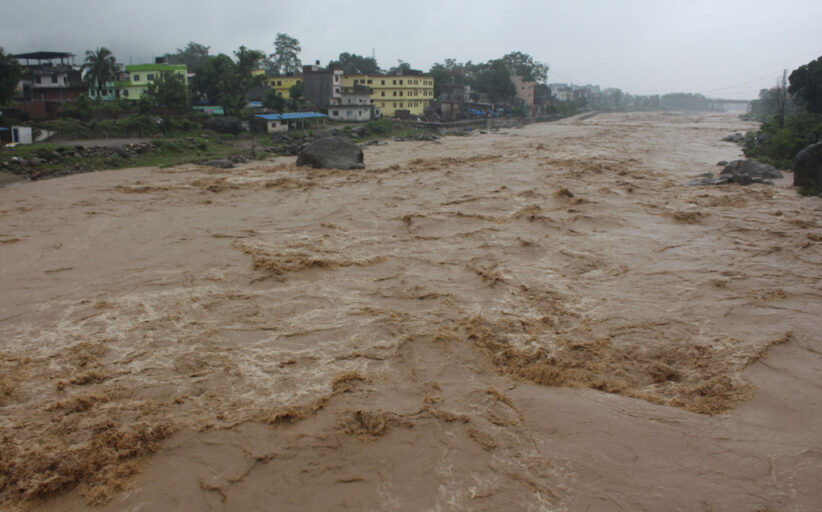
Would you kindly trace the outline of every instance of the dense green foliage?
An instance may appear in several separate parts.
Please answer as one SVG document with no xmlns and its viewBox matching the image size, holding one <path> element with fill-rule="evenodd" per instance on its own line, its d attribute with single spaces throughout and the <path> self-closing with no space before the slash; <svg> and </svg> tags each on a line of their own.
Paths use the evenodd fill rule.
<svg viewBox="0 0 822 512">
<path fill-rule="evenodd" d="M 470 61 L 461 64 L 452 58 L 445 59 L 443 63 L 435 63 L 428 72 L 435 79 L 435 97 L 441 94 L 440 88 L 441 84 L 462 84 L 469 85 L 475 92 L 487 94 L 491 102 L 506 102 L 512 100 L 516 92 L 511 77 L 515 75 L 522 77 L 528 81 L 534 81 L 541 86 L 547 81 L 548 65 L 534 60 L 530 55 L 517 51 L 505 55 L 498 59 L 492 59 L 487 62 L 475 64 Z"/>
<path fill-rule="evenodd" d="M 274 42 L 275 52 L 270 55 L 267 63 L 268 73 L 272 75 L 294 73 L 300 73 L 302 64 L 298 56 L 301 51 L 299 40 L 284 33 L 278 33 Z"/>
<path fill-rule="evenodd" d="M 796 69 L 790 75 L 790 85 L 786 88 L 784 84 L 771 89 L 761 91 L 759 100 L 754 102 L 749 117 L 763 122 L 758 133 L 749 133 L 746 138 L 744 152 L 747 157 L 756 159 L 783 169 L 791 169 L 796 156 L 804 147 L 822 141 L 822 56 L 820 58 Z M 780 101 L 785 101 L 783 109 L 780 105 Z"/>
<path fill-rule="evenodd" d="M 788 117 L 802 111 L 801 107 L 797 105 L 792 96 L 785 93 L 787 92 L 782 86 L 777 86 L 769 89 L 762 89 L 759 94 L 759 99 L 752 101 L 749 112 L 743 116 L 745 119 L 763 122 L 769 122 L 781 114 Z"/>
<path fill-rule="evenodd" d="M 22 69 L 17 60 L 10 55 L 6 55 L 2 47 L 0 47 L 0 108 L 13 103 L 15 91 L 22 74 Z"/>
<path fill-rule="evenodd" d="M 813 113 L 822 114 L 822 55 L 819 58 L 805 65 L 801 66 L 792 72 L 790 76 L 790 85 L 788 92 L 798 98 L 807 111 Z"/>
<path fill-rule="evenodd" d="M 186 65 L 189 72 L 196 72 L 208 60 L 210 47 L 192 41 L 188 43 L 184 49 L 179 49 L 174 53 L 168 53 L 164 56 L 167 60 L 169 64 L 181 65 L 182 64 Z"/>
<path fill-rule="evenodd" d="M 775 166 L 782 169 L 790 169 L 799 151 L 809 145 L 822 141 L 822 116 L 806 112 L 802 112 L 786 117 L 783 127 L 781 129 L 775 120 L 764 123 L 756 134 L 752 133 L 747 134 L 744 151 L 746 157 L 755 159 Z"/>
<path fill-rule="evenodd" d="M 166 72 L 161 74 L 149 85 L 140 100 L 141 109 L 145 112 L 159 114 L 162 118 L 162 125 L 163 133 L 167 132 L 170 126 L 171 117 L 183 115 L 189 110 L 189 94 L 183 79 L 175 73 Z"/>
<path fill-rule="evenodd" d="M 366 57 L 345 52 L 339 54 L 338 60 L 329 61 L 329 66 L 334 66 L 342 70 L 346 74 L 356 75 L 361 74 L 380 74 L 381 72 L 376 60 L 372 57 Z"/>
<path fill-rule="evenodd" d="M 221 105 L 228 114 L 237 114 L 246 105 L 246 93 L 252 87 L 262 84 L 264 76 L 260 75 L 254 76 L 252 73 L 264 59 L 264 53 L 241 46 L 235 53 L 236 62 L 223 53 L 207 59 L 191 82 L 190 87 L 196 103 L 205 101 L 213 105 Z"/>
<path fill-rule="evenodd" d="M 273 89 L 269 89 L 266 93 L 262 101 L 263 106 L 270 109 L 282 114 L 285 110 L 287 105 L 286 100 Z"/>
</svg>

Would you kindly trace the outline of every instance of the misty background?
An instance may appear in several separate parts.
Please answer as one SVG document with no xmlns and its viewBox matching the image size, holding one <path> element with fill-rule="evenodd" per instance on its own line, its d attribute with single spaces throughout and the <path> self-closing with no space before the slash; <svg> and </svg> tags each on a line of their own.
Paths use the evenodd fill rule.
<svg viewBox="0 0 822 512">
<path fill-rule="evenodd" d="M 286 33 L 300 40 L 302 63 L 327 63 L 343 52 L 375 57 L 382 68 L 397 66 L 399 59 L 427 72 L 433 64 L 452 57 L 460 62 L 482 62 L 519 50 L 550 66 L 548 81 L 616 87 L 632 94 L 663 94 L 669 92 L 693 92 L 716 98 L 755 99 L 760 89 L 774 86 L 783 69 L 790 70 L 822 55 L 822 2 L 794 0 L 780 2 L 750 1 L 609 1 L 543 2 L 478 0 L 470 2 L 417 0 L 401 2 L 365 0 L 353 3 L 323 0 L 307 2 L 248 0 L 225 2 L 210 0 L 133 3 L 122 0 L 81 0 L 59 3 L 47 0 L 3 0 L 0 21 L 0 44 L 9 54 L 44 50 L 75 52 L 77 65 L 82 63 L 86 51 L 104 45 L 124 64 L 145 63 L 194 41 L 209 46 L 211 54 L 230 54 L 241 45 L 271 54 L 276 33 Z"/>
</svg>

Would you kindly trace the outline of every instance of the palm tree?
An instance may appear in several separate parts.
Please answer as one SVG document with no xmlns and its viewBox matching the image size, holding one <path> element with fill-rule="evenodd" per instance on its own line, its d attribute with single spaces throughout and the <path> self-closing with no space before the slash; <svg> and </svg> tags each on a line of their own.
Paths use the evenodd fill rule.
<svg viewBox="0 0 822 512">
<path fill-rule="evenodd" d="M 107 82 L 111 82 L 115 80 L 119 66 L 110 50 L 104 47 L 99 47 L 94 51 L 86 51 L 86 55 L 85 62 L 83 66 L 87 71 L 85 77 L 87 82 L 91 85 L 96 86 L 97 96 L 98 99 L 102 98 L 102 92 Z"/>
</svg>

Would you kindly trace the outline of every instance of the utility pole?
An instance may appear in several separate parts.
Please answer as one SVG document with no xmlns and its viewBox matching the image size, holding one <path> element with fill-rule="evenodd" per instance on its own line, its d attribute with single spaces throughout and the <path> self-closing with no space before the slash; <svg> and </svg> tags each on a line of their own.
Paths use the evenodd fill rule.
<svg viewBox="0 0 822 512">
<path fill-rule="evenodd" d="M 787 70 L 783 70 L 782 78 L 777 85 L 777 116 L 780 129 L 783 128 L 787 101 Z"/>
</svg>

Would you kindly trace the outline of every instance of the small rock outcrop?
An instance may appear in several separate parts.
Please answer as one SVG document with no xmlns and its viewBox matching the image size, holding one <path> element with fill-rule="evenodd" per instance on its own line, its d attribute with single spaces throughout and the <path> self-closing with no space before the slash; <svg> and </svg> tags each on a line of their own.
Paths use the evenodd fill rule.
<svg viewBox="0 0 822 512">
<path fill-rule="evenodd" d="M 822 142 L 820 142 L 806 147 L 799 152 L 794 163 L 794 180 L 793 185 L 811 191 L 818 192 L 822 192 Z"/>
<path fill-rule="evenodd" d="M 203 163 L 203 165 L 212 167 L 225 169 L 234 168 L 234 162 L 229 159 L 217 159 L 215 160 L 210 160 Z"/>
<path fill-rule="evenodd" d="M 364 161 L 363 152 L 361 148 L 349 140 L 341 137 L 327 137 L 315 141 L 299 153 L 296 164 L 300 166 L 306 166 L 316 168 L 333 168 L 347 170 L 364 168 Z"/>
<path fill-rule="evenodd" d="M 726 136 L 722 140 L 727 142 L 731 142 L 739 144 L 745 142 L 745 135 L 741 132 L 736 132 Z"/>
<path fill-rule="evenodd" d="M 702 174 L 700 178 L 692 180 L 687 183 L 689 186 L 710 185 L 716 185 L 728 183 L 736 183 L 742 185 L 748 185 L 754 183 L 762 183 L 771 184 L 768 179 L 778 179 L 783 177 L 782 173 L 770 165 L 750 160 L 736 160 L 727 164 L 717 178 L 710 172 Z"/>
<path fill-rule="evenodd" d="M 746 185 L 753 183 L 761 183 L 768 179 L 778 179 L 783 177 L 782 173 L 770 165 L 750 160 L 735 160 L 726 165 L 720 174 L 719 178 L 725 178 L 730 182 Z"/>
</svg>

